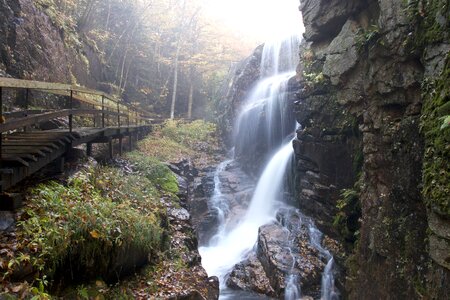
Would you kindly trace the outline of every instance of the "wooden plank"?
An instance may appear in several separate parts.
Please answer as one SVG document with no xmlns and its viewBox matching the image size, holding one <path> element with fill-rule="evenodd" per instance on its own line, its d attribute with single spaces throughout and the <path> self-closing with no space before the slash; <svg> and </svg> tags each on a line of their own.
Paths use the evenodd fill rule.
<svg viewBox="0 0 450 300">
<path fill-rule="evenodd" d="M 58 90 L 70 90 L 71 86 L 72 85 L 58 83 L 54 83 L 35 81 L 27 80 L 23 80 L 12 78 L 0 77 L 0 86 L 8 88 L 22 88 L 35 89 Z"/>
<path fill-rule="evenodd" d="M 38 161 L 36 157 L 34 155 L 28 154 L 24 154 L 10 153 L 6 153 L 5 155 L 5 159 L 7 159 L 9 157 L 16 157 L 20 158 L 25 161 L 26 160 L 28 160 L 36 162 Z M 3 162 L 3 157 L 2 160 Z"/>
<path fill-rule="evenodd" d="M 3 149 L 5 154 L 16 154 L 20 156 L 29 154 L 38 155 L 45 158 L 46 154 L 38 149 L 32 149 L 14 148 L 6 148 L 4 149 Z"/>
<path fill-rule="evenodd" d="M 62 141 L 58 139 L 52 138 L 35 136 L 35 137 L 29 136 L 31 137 L 27 137 L 23 136 L 25 137 L 9 137 L 6 139 L 4 139 L 4 142 L 25 143 L 30 143 L 28 142 L 35 143 L 48 143 L 59 144 L 60 146 L 64 146 L 67 144 Z"/>
<path fill-rule="evenodd" d="M 4 165 L 7 164 L 20 164 L 24 166 L 29 167 L 29 163 L 24 160 L 21 158 L 16 156 L 6 155 L 0 160 Z"/>
<path fill-rule="evenodd" d="M 71 144 L 72 140 L 68 134 L 69 133 L 53 135 L 47 133 L 41 132 L 43 133 L 37 133 L 33 136 L 29 134 L 23 135 L 19 135 L 17 134 L 13 136 L 7 136 L 9 137 L 5 140 L 27 140 L 42 141 L 53 142 L 53 143 L 57 142 L 62 143 L 63 147 L 66 144 L 62 142 L 64 141 Z"/>
<path fill-rule="evenodd" d="M 39 147 L 35 145 L 28 145 L 20 144 L 10 145 L 12 144 L 6 145 L 4 144 L 2 145 L 3 149 L 22 149 L 25 151 L 23 152 L 28 152 L 27 148 L 33 151 L 38 150 L 43 152 L 44 151 L 48 153 L 52 152 L 52 149 L 48 147 L 42 146 Z"/>
<path fill-rule="evenodd" d="M 3 141 L 3 146 L 18 145 L 24 145 L 29 146 L 42 147 L 51 148 L 55 149 L 55 150 L 59 148 L 57 144 L 56 146 L 56 143 L 50 142 L 38 142 L 27 140 L 18 140 L 20 141 L 14 140 L 6 140 L 8 141 Z"/>
</svg>

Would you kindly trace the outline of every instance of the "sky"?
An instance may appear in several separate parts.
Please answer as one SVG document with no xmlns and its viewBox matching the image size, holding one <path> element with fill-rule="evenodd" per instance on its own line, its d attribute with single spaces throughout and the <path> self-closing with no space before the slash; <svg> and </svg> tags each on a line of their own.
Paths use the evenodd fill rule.
<svg viewBox="0 0 450 300">
<path fill-rule="evenodd" d="M 299 0 L 203 0 L 203 11 L 211 18 L 218 20 L 235 32 L 240 35 L 254 41 L 255 45 L 265 41 L 279 38 L 290 35 L 295 32 L 299 34 L 304 31 L 301 19 L 301 15 L 298 10 Z"/>
</svg>

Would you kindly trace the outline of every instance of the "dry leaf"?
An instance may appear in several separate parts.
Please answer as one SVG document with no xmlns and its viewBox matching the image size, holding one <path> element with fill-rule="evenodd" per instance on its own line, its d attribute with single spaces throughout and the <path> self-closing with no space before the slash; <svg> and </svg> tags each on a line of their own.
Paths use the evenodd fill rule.
<svg viewBox="0 0 450 300">
<path fill-rule="evenodd" d="M 92 230 L 90 233 L 90 234 L 94 239 L 98 239 L 100 237 L 100 233 L 96 230 Z"/>
</svg>

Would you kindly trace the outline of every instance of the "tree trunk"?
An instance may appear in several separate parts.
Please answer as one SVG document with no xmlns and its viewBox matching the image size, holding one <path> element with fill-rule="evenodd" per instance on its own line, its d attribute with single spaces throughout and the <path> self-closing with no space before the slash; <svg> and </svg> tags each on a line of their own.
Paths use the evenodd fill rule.
<svg viewBox="0 0 450 300">
<path fill-rule="evenodd" d="M 193 71 L 193 67 L 190 68 L 189 77 L 190 85 L 188 103 L 188 108 L 187 117 L 188 119 L 192 119 L 192 111 L 194 96 L 193 98 L 194 90 L 194 82 L 193 77 L 194 73 Z"/>
<path fill-rule="evenodd" d="M 181 45 L 182 33 L 181 33 L 183 29 L 183 21 L 181 21 L 178 28 L 177 45 L 176 54 L 174 60 L 174 81 L 173 86 L 172 97 L 170 113 L 170 119 L 174 119 L 175 111 L 175 107 L 177 94 L 178 76 L 178 69 L 179 57 Z M 185 15 L 186 1 L 183 1 L 183 6 L 181 15 L 183 19 Z"/>
<path fill-rule="evenodd" d="M 175 57 L 174 68 L 174 81 L 173 86 L 172 97 L 170 113 L 170 119 L 174 119 L 175 109 L 176 98 L 177 94 L 178 76 L 178 64 L 180 48 L 180 37 L 178 40 L 176 53 Z"/>
</svg>

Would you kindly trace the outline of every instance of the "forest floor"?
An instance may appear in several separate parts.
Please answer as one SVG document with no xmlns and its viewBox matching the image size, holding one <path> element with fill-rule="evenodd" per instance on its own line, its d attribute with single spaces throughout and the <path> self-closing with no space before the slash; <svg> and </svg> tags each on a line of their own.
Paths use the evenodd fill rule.
<svg viewBox="0 0 450 300">
<path fill-rule="evenodd" d="M 0 299 L 140 299 L 188 297 L 214 297 L 217 292 L 217 282 L 208 278 L 198 253 L 196 235 L 190 223 L 186 205 L 187 191 L 179 185 L 181 178 L 168 167 L 184 161 L 196 168 L 204 168 L 216 164 L 220 156 L 219 143 L 214 125 L 203 121 L 185 122 L 169 121 L 157 128 L 150 136 L 139 142 L 138 149 L 109 163 L 101 164 L 90 158 L 79 159 L 68 173 L 41 181 L 38 185 L 32 184 L 22 190 L 25 199 L 24 206 L 14 213 L 6 212 L 0 218 L 12 219 L 11 225 L 0 233 Z"/>
</svg>

